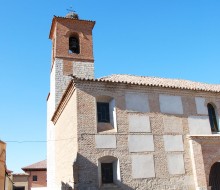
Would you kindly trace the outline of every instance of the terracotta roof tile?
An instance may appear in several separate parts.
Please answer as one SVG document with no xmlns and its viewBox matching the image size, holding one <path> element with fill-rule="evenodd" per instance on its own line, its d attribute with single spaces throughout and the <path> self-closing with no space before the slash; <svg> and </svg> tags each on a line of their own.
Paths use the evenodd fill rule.
<svg viewBox="0 0 220 190">
<path fill-rule="evenodd" d="M 54 19 L 55 18 L 68 19 L 80 21 L 86 22 L 90 22 L 95 23 L 95 21 L 82 19 L 70 18 L 69 17 L 57 16 L 54 15 Z"/>
<path fill-rule="evenodd" d="M 75 79 L 91 81 L 110 82 L 117 83 L 132 84 L 136 85 L 153 86 L 158 87 L 173 88 L 182 89 L 193 90 L 197 90 L 215 92 L 220 92 L 220 85 L 218 84 L 211 84 L 196 82 L 191 81 L 187 80 L 177 79 L 172 79 L 162 78 L 143 76 L 139 76 L 123 74 L 116 74 L 112 75 L 96 79 L 91 79 L 77 78 Z"/>
<path fill-rule="evenodd" d="M 47 160 L 43 160 L 43 161 L 38 162 L 28 166 L 22 168 L 22 170 L 27 171 L 27 170 L 42 169 L 47 169 Z"/>
</svg>

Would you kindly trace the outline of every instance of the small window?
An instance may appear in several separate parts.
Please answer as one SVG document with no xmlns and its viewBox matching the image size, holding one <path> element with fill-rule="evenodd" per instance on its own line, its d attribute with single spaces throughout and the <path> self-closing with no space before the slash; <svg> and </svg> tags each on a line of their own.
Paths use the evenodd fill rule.
<svg viewBox="0 0 220 190">
<path fill-rule="evenodd" d="M 98 118 L 98 122 L 110 123 L 110 119 L 109 108 L 109 103 L 103 103 L 97 102 L 97 108 Z"/>
<path fill-rule="evenodd" d="M 37 176 L 35 176 L 37 175 L 33 176 L 33 181 L 37 181 Z"/>
<path fill-rule="evenodd" d="M 218 132 L 219 131 L 218 128 L 217 117 L 216 116 L 215 109 L 212 104 L 208 103 L 210 104 L 207 104 L 208 111 L 210 124 L 212 132 Z"/>
<path fill-rule="evenodd" d="M 70 37 L 69 40 L 69 49 L 70 53 L 74 53 L 79 54 L 80 52 L 79 39 L 75 37 Z"/>
<path fill-rule="evenodd" d="M 108 155 L 103 157 L 102 157 L 98 159 L 98 175 L 99 183 L 100 185 L 109 184 L 116 184 L 121 181 L 121 175 L 119 162 L 118 158 Z M 114 188 L 110 188 L 108 189 L 113 189 Z M 105 188 L 107 189 L 109 188 Z"/>
</svg>

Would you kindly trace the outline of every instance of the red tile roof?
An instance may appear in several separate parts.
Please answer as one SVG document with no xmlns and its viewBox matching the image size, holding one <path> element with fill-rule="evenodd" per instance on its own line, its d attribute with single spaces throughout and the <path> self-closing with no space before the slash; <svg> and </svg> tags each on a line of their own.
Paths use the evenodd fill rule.
<svg viewBox="0 0 220 190">
<path fill-rule="evenodd" d="M 22 170 L 26 171 L 30 170 L 34 170 L 47 169 L 47 160 L 43 160 L 43 161 L 38 162 L 28 166 L 22 168 Z"/>
<path fill-rule="evenodd" d="M 90 79 L 74 77 L 75 80 L 90 81 L 103 82 L 118 83 L 131 84 L 133 85 L 150 86 L 158 87 L 171 88 L 181 89 L 192 90 L 206 91 L 213 92 L 220 92 L 220 85 L 218 84 L 208 84 L 199 82 L 189 81 L 190 80 L 174 79 L 160 78 L 154 77 L 140 76 L 121 74 L 114 74 L 116 75 L 112 75 L 96 79 Z"/>
</svg>

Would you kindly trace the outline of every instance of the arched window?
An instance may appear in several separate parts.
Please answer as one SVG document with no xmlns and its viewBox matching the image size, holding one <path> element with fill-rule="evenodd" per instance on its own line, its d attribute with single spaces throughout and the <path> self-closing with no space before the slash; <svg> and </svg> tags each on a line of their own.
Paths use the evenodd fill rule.
<svg viewBox="0 0 220 190">
<path fill-rule="evenodd" d="M 217 119 L 215 111 L 215 109 L 212 104 L 208 103 L 207 105 L 209 117 L 210 124 L 212 132 L 219 132 Z"/>
<path fill-rule="evenodd" d="M 80 53 L 80 49 L 79 40 L 77 37 L 70 37 L 69 40 L 69 50 L 72 54 L 73 53 L 79 54 Z"/>
</svg>

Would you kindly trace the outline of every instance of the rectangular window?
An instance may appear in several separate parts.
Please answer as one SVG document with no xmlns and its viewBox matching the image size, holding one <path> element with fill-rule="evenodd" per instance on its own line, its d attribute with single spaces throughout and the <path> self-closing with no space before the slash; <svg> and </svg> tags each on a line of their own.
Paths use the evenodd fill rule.
<svg viewBox="0 0 220 190">
<path fill-rule="evenodd" d="M 97 110 L 98 118 L 98 122 L 101 122 L 110 123 L 110 119 L 109 108 L 109 103 L 103 103 L 97 102 Z"/>
<path fill-rule="evenodd" d="M 35 174 L 33 177 L 33 181 L 37 181 L 37 176 Z"/>
</svg>

